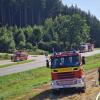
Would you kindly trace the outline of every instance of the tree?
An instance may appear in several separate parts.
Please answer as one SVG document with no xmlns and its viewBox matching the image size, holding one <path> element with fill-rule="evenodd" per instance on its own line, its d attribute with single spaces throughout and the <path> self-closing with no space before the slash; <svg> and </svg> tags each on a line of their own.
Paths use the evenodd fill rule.
<svg viewBox="0 0 100 100">
<path fill-rule="evenodd" d="M 26 39 L 24 34 L 23 31 L 24 30 L 19 29 L 18 34 L 17 32 L 16 42 L 18 49 L 22 49 L 25 48 Z"/>
<path fill-rule="evenodd" d="M 32 42 L 31 37 L 32 39 L 33 28 L 30 26 L 28 26 L 23 29 L 24 30 L 24 34 L 26 39 L 26 42 Z"/>
<path fill-rule="evenodd" d="M 63 49 L 65 49 L 67 44 L 69 41 L 68 41 L 69 27 L 70 20 L 70 16 L 63 16 L 59 15 L 61 16 L 56 17 L 54 21 L 54 28 L 55 32 L 53 33 L 57 33 L 58 37 L 58 41 L 57 39 L 59 45 L 63 43 Z"/>
<path fill-rule="evenodd" d="M 31 43 L 27 42 L 26 45 L 26 49 L 31 50 L 33 49 L 33 45 Z"/>
<path fill-rule="evenodd" d="M 37 46 L 39 42 L 40 40 L 41 42 L 42 36 L 42 27 L 40 27 L 34 26 L 33 31 L 32 37 L 31 40 L 32 40 L 34 45 Z"/>
<path fill-rule="evenodd" d="M 0 51 L 3 52 L 11 52 L 15 50 L 15 44 L 12 33 L 9 29 L 8 31 L 6 27 L 4 27 L 0 29 Z"/>
<path fill-rule="evenodd" d="M 82 18 L 79 14 L 74 14 L 71 16 L 64 16 L 60 15 L 54 19 L 53 24 L 54 25 L 50 24 L 47 24 L 47 32 L 48 30 L 47 34 L 51 34 L 50 31 L 50 29 L 53 29 L 52 35 L 58 37 L 57 39 L 56 37 L 56 43 L 58 43 L 58 48 L 59 46 L 58 50 L 60 50 L 61 47 L 62 49 L 62 51 L 67 49 L 76 48 L 81 44 L 79 43 L 85 42 L 89 40 L 89 27 L 86 23 L 86 20 Z M 49 20 L 45 21 L 48 22 L 48 21 Z"/>
<path fill-rule="evenodd" d="M 53 18 L 48 18 L 50 19 L 46 19 L 44 23 L 44 28 L 43 41 L 45 42 L 49 42 L 53 40 L 54 39 L 56 39 L 54 34 L 53 27 L 54 23 L 52 19 Z"/>
<path fill-rule="evenodd" d="M 72 14 L 71 20 L 69 26 L 69 37 L 68 35 L 69 46 L 67 47 L 72 48 L 79 45 L 79 44 L 83 42 L 87 42 L 89 39 L 89 27 L 86 23 L 86 20 L 81 18 L 82 17 L 78 14 L 74 14 L 73 16 Z"/>
</svg>

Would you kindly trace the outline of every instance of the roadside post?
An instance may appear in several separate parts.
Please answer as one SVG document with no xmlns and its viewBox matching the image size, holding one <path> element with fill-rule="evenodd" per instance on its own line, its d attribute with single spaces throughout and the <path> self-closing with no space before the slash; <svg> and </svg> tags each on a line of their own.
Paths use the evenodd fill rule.
<svg viewBox="0 0 100 100">
<path fill-rule="evenodd" d="M 100 86 L 100 66 L 98 69 L 98 80 Z"/>
</svg>

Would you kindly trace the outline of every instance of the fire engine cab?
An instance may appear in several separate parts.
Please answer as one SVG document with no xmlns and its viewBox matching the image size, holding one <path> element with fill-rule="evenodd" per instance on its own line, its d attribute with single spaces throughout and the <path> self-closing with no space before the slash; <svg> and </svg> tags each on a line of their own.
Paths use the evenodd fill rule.
<svg viewBox="0 0 100 100">
<path fill-rule="evenodd" d="M 50 57 L 51 63 L 51 69 L 52 85 L 52 89 L 53 91 L 57 90 L 61 88 L 76 88 L 80 89 L 83 92 L 85 92 L 86 85 L 85 82 L 85 74 L 83 66 L 85 63 L 84 57 L 81 57 L 81 54 L 74 52 L 61 52 L 63 53 L 58 53 L 53 55 Z"/>
</svg>

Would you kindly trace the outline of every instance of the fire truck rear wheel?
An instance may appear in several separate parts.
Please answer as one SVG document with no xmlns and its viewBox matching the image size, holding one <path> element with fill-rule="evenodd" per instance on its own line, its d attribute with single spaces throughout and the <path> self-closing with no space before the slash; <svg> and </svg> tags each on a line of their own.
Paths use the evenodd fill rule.
<svg viewBox="0 0 100 100">
<path fill-rule="evenodd" d="M 52 89 L 52 93 L 55 95 L 56 95 L 60 94 L 60 90 L 58 89 Z"/>
<path fill-rule="evenodd" d="M 85 93 L 85 89 L 84 88 L 80 91 L 83 93 Z"/>
</svg>

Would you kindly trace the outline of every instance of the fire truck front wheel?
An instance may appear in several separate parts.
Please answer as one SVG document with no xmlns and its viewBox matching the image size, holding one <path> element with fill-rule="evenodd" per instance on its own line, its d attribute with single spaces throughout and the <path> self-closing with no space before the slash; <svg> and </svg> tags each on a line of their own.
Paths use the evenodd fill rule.
<svg viewBox="0 0 100 100">
<path fill-rule="evenodd" d="M 52 89 L 52 93 L 55 95 L 59 95 L 60 93 L 60 89 Z"/>
<path fill-rule="evenodd" d="M 81 87 L 80 89 L 79 87 L 79 92 L 84 93 L 85 93 L 86 87 Z"/>
</svg>

